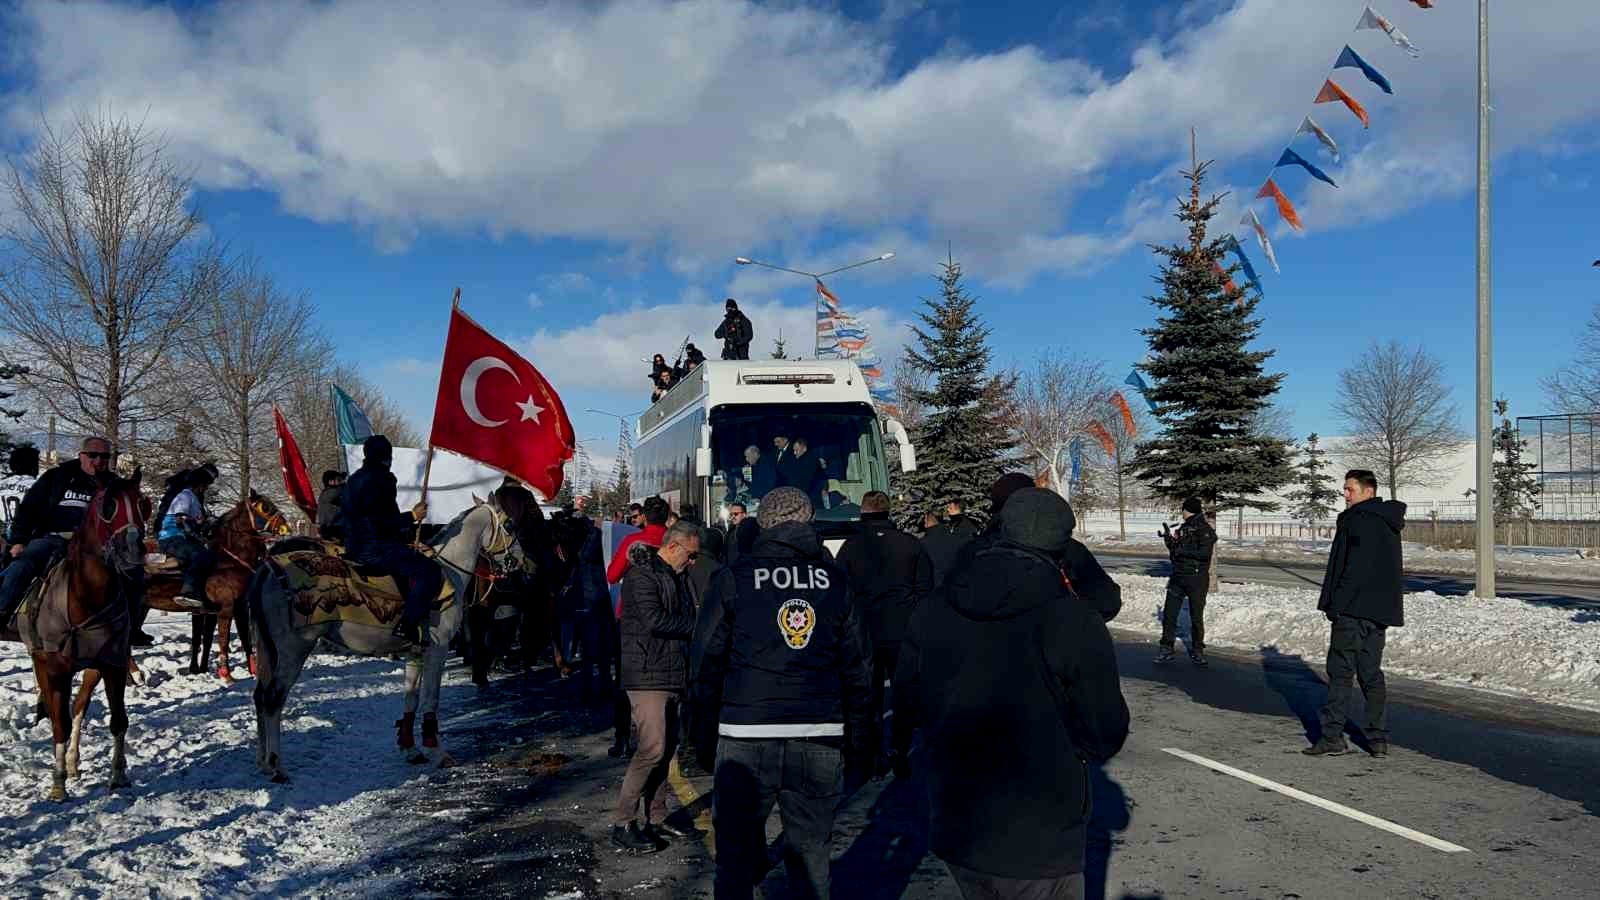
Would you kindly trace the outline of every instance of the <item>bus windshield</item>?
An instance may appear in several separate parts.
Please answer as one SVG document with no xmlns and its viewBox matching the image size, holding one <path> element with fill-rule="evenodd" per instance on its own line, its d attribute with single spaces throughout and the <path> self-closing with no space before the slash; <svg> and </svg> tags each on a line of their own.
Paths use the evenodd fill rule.
<svg viewBox="0 0 1600 900">
<path fill-rule="evenodd" d="M 849 403 L 808 405 L 803 408 L 785 404 L 721 406 L 711 416 L 714 473 L 711 497 L 722 504 L 745 503 L 748 514 L 757 514 L 761 498 L 776 487 L 789 486 L 804 490 L 811 498 L 818 522 L 850 522 L 860 520 L 860 503 L 867 491 L 888 491 L 888 477 L 876 415 L 867 406 Z"/>
</svg>

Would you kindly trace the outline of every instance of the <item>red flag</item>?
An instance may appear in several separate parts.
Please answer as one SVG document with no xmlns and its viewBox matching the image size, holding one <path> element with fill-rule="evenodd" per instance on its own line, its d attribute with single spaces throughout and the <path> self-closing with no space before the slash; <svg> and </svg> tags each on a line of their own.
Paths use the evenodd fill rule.
<svg viewBox="0 0 1600 900">
<path fill-rule="evenodd" d="M 1429 9 L 1433 8 L 1432 4 L 1432 0 L 1412 0 L 1412 2 L 1421 8 L 1425 9 Z"/>
<path fill-rule="evenodd" d="M 574 456 L 575 432 L 559 397 L 536 368 L 456 308 L 452 310 L 430 443 L 502 470 L 519 479 L 547 499 L 555 497 L 563 481 L 563 463 Z"/>
<path fill-rule="evenodd" d="M 273 410 L 278 441 L 280 466 L 286 491 L 292 501 L 314 521 L 317 514 L 317 502 L 315 492 L 300 449 L 279 409 L 275 405 Z"/>
</svg>

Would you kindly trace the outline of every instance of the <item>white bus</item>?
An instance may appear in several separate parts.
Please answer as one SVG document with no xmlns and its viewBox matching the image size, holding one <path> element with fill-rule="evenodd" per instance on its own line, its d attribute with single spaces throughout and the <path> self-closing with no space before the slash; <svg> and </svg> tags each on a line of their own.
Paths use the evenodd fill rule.
<svg viewBox="0 0 1600 900">
<path fill-rule="evenodd" d="M 900 448 L 897 463 L 903 472 L 916 469 L 915 452 L 901 423 L 878 417 L 860 369 L 849 360 L 761 360 L 753 361 L 709 361 L 694 370 L 639 419 L 630 477 L 635 501 L 658 494 L 677 510 L 686 502 L 697 506 L 707 522 L 725 519 L 729 502 L 743 501 L 752 515 L 758 512 L 761 494 L 772 486 L 772 463 L 782 442 L 804 441 L 822 472 L 807 489 L 813 495 L 818 530 L 831 545 L 854 531 L 860 518 L 860 501 L 869 490 L 889 491 L 889 472 L 883 433 L 886 429 Z M 764 480 L 754 470 L 763 464 L 769 474 Z"/>
</svg>

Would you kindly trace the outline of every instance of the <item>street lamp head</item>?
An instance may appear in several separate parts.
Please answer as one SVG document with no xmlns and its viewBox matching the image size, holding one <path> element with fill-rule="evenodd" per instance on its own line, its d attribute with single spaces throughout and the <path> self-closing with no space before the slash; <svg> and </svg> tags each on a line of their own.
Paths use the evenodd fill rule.
<svg viewBox="0 0 1600 900">
<path fill-rule="evenodd" d="M 735 262 L 739 265 L 748 265 L 752 264 L 752 260 L 744 257 L 736 257 Z"/>
<path fill-rule="evenodd" d="M 877 258 L 881 261 L 887 261 L 895 257 L 895 253 L 891 251 L 892 252 L 886 252 Z"/>
</svg>

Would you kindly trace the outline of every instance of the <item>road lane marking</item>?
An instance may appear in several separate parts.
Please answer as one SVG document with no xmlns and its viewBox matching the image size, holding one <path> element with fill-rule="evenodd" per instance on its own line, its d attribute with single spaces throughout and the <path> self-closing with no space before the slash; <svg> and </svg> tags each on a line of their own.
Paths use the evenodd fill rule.
<svg viewBox="0 0 1600 900">
<path fill-rule="evenodd" d="M 1307 803 L 1446 853 L 1471 853 L 1468 849 L 1343 805 L 1177 748 L 1162 748 L 1162 751 L 1213 770 Z"/>
<path fill-rule="evenodd" d="M 676 755 L 669 765 L 668 780 L 681 805 L 686 809 L 690 808 L 702 798 L 681 772 Z M 711 858 L 715 859 L 715 843 L 711 809 L 708 804 L 694 819 L 694 826 L 704 833 L 703 841 Z"/>
</svg>

